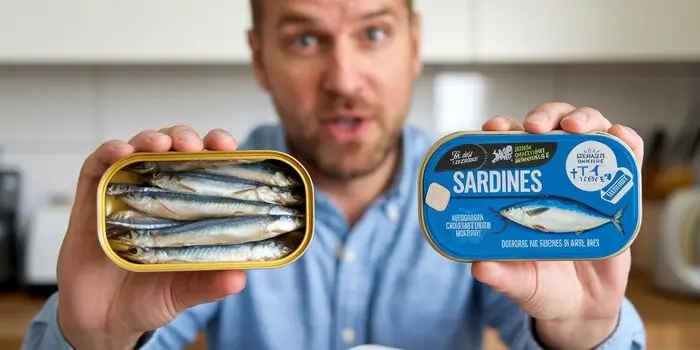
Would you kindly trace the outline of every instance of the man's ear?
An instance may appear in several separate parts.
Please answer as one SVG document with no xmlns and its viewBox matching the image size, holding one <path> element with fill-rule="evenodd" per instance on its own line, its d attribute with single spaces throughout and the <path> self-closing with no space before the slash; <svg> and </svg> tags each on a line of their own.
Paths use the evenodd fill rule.
<svg viewBox="0 0 700 350">
<path fill-rule="evenodd" d="M 251 53 L 251 65 L 256 78 L 256 80 L 259 86 L 266 91 L 269 91 L 269 85 L 265 69 L 264 68 L 264 64 L 262 59 L 261 42 L 257 32 L 253 29 L 249 29 L 247 33 L 248 43 Z"/>
<path fill-rule="evenodd" d="M 421 49 L 422 39 L 421 22 L 421 18 L 420 14 L 414 11 L 412 14 L 410 32 L 413 49 L 413 72 L 415 77 L 422 75 L 423 66 Z"/>
</svg>

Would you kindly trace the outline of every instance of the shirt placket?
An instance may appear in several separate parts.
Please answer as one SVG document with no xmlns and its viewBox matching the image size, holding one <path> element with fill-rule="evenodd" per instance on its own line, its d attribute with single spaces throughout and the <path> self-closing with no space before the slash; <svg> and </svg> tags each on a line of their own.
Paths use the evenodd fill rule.
<svg viewBox="0 0 700 350">
<path fill-rule="evenodd" d="M 337 251 L 338 261 L 337 265 L 338 279 L 336 298 L 336 316 L 337 334 L 336 349 L 347 349 L 365 343 L 367 338 L 366 330 L 369 314 L 367 309 L 371 296 L 372 285 L 374 278 L 374 270 L 373 261 L 369 255 L 369 241 L 377 232 L 378 221 L 382 221 L 381 213 L 378 209 L 382 207 L 381 203 L 377 203 L 369 209 L 364 217 L 352 230 L 345 241 L 345 245 L 341 245 Z"/>
</svg>

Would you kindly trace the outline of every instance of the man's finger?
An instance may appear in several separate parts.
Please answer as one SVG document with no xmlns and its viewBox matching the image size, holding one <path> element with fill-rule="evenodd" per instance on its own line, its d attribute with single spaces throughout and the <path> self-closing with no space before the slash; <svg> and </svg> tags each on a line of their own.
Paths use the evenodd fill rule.
<svg viewBox="0 0 700 350">
<path fill-rule="evenodd" d="M 87 215 L 92 219 L 90 212 L 95 210 L 95 206 L 96 193 L 99 182 L 107 169 L 113 164 L 121 159 L 134 152 L 133 146 L 125 142 L 118 140 L 112 140 L 104 143 L 91 154 L 86 159 L 81 168 L 78 181 L 74 209 L 71 214 L 71 222 L 75 216 Z M 82 224 L 89 225 L 85 220 L 80 220 Z"/>
<path fill-rule="evenodd" d="M 521 305 L 527 305 L 532 302 L 537 290 L 538 280 L 537 271 L 533 263 L 529 262 L 478 262 L 472 264 L 472 273 L 475 278 L 481 282 L 490 286 L 495 290 L 506 295 Z"/>
<path fill-rule="evenodd" d="M 173 317 L 186 309 L 200 304 L 217 301 L 227 296 L 239 293 L 245 288 L 246 282 L 246 277 L 244 271 L 234 270 L 226 271 L 207 271 L 191 273 L 192 272 L 177 274 L 173 282 L 172 291 L 168 294 L 173 298 L 172 303 L 175 308 Z"/>
<path fill-rule="evenodd" d="M 485 122 L 482 126 L 482 131 L 522 131 L 523 127 L 516 119 L 508 116 L 496 116 Z"/>
<path fill-rule="evenodd" d="M 237 149 L 237 143 L 235 139 L 226 131 L 222 129 L 214 129 L 209 132 L 204 138 L 204 147 L 209 150 L 224 151 L 232 151 Z"/>
<path fill-rule="evenodd" d="M 129 140 L 129 144 L 133 145 L 135 152 L 166 152 L 171 148 L 172 142 L 169 136 L 165 134 L 152 130 L 145 130 L 136 135 Z"/>
<path fill-rule="evenodd" d="M 86 159 L 82 167 L 79 182 L 87 181 L 96 184 L 101 178 L 108 167 L 121 159 L 134 152 L 134 147 L 128 143 L 118 140 L 111 140 L 104 143 L 91 154 Z"/>
<path fill-rule="evenodd" d="M 594 131 L 607 131 L 611 126 L 611 122 L 606 118 L 597 110 L 592 108 L 585 107 L 574 110 L 563 118 L 560 123 L 562 129 L 567 132 L 576 133 L 584 133 Z"/>
<path fill-rule="evenodd" d="M 638 162 L 642 162 L 644 158 L 644 142 L 642 138 L 636 131 L 631 128 L 617 124 L 607 129 L 608 133 L 619 138 L 631 148 L 634 153 L 636 158 Z"/>
<path fill-rule="evenodd" d="M 171 128 L 165 133 L 172 139 L 172 149 L 181 152 L 197 152 L 202 151 L 204 147 L 202 139 L 194 129 L 185 125 L 178 125 Z"/>
<path fill-rule="evenodd" d="M 527 113 L 523 123 L 525 131 L 532 133 L 545 133 L 560 128 L 560 122 L 563 117 L 575 110 L 575 107 L 566 103 L 545 103 L 537 106 Z"/>
</svg>

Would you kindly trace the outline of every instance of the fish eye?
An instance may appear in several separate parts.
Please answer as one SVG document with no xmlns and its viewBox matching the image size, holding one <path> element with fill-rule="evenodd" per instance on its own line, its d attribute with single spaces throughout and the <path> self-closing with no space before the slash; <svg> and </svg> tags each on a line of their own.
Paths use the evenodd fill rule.
<svg viewBox="0 0 700 350">
<path fill-rule="evenodd" d="M 128 250 L 129 255 L 130 254 L 135 255 L 139 254 L 140 250 L 138 247 L 134 247 Z"/>
</svg>

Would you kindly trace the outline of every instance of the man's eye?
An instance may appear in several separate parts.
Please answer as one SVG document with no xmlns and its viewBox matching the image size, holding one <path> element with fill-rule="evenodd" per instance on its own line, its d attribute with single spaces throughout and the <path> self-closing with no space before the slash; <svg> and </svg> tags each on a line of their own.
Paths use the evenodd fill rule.
<svg viewBox="0 0 700 350">
<path fill-rule="evenodd" d="M 385 32 L 380 28 L 376 27 L 372 27 L 368 29 L 367 29 L 366 33 L 365 33 L 368 39 L 372 41 L 380 41 L 384 38 L 385 34 Z"/>
<path fill-rule="evenodd" d="M 317 44 L 317 39 L 314 35 L 308 34 L 302 34 L 297 37 L 298 43 L 302 46 L 311 46 Z"/>
</svg>

